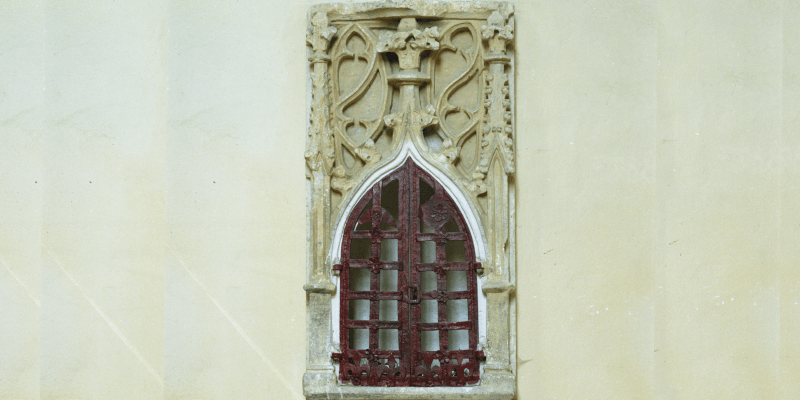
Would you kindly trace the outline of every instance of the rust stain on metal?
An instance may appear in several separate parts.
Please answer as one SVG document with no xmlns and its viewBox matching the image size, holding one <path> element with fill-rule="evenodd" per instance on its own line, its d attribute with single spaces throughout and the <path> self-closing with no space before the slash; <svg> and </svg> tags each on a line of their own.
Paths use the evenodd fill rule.
<svg viewBox="0 0 800 400">
<path fill-rule="evenodd" d="M 403 166 L 374 185 L 359 202 L 348 219 L 342 247 L 340 337 L 342 352 L 331 355 L 340 360 L 339 381 L 364 386 L 462 386 L 479 382 L 479 359 L 484 353 L 478 350 L 477 280 L 474 248 L 466 222 L 451 198 L 437 181 L 409 159 Z M 398 181 L 397 218 L 382 206 L 382 188 L 394 181 Z M 467 299 L 467 321 L 450 322 L 447 316 L 447 301 Z M 368 291 L 350 291 L 350 272 L 354 269 L 370 270 Z M 399 350 L 379 349 L 379 329 L 398 329 Z M 447 271 L 465 271 L 467 278 L 467 291 L 447 291 Z M 369 344 L 367 349 L 350 349 L 349 329 L 369 329 Z M 369 300 L 369 320 L 355 320 L 350 318 L 350 300 Z M 421 300 L 435 300 L 438 305 L 438 323 L 422 323 Z M 451 329 L 468 331 L 468 349 L 450 350 L 448 333 Z M 397 321 L 385 321 L 379 319 L 379 305 L 381 300 L 397 300 Z M 380 291 L 380 270 L 396 270 L 398 278 L 397 291 Z M 354 239 L 367 239 L 370 243 L 370 257 L 366 259 L 351 259 L 351 244 Z M 398 261 L 381 261 L 381 243 L 387 239 L 397 239 Z M 422 351 L 421 337 L 423 331 L 439 331 L 439 351 Z M 447 261 L 446 245 L 451 241 L 461 241 L 464 245 L 464 261 Z M 435 261 L 422 262 L 421 247 L 426 240 L 436 244 Z M 425 292 L 420 291 L 424 271 L 433 271 L 436 277 L 436 289 Z M 425 182 L 434 192 L 430 199 L 421 200 L 421 182 Z M 457 226 L 457 232 L 447 228 L 451 221 Z M 369 225 L 369 229 L 355 229 L 361 225 Z"/>
</svg>

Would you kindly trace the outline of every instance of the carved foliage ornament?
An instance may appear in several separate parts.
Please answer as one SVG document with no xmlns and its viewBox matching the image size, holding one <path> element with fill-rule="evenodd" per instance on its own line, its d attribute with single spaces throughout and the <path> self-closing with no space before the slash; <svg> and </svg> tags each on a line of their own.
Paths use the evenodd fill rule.
<svg viewBox="0 0 800 400">
<path fill-rule="evenodd" d="M 357 398 L 365 393 L 354 390 L 350 396 L 347 388 L 365 384 L 357 374 L 345 384 L 336 380 L 338 364 L 331 360 L 331 353 L 339 354 L 342 345 L 332 333 L 338 329 L 338 315 L 333 315 L 332 296 L 338 296 L 339 277 L 332 275 L 330 267 L 339 264 L 343 228 L 368 188 L 381 180 L 376 171 L 386 171 L 386 165 L 408 165 L 398 158 L 413 154 L 419 165 L 441 180 L 449 182 L 446 197 L 444 189 L 419 209 L 419 219 L 426 225 L 440 230 L 455 208 L 472 216 L 471 240 L 476 243 L 476 261 L 486 273 L 479 280 L 486 311 L 478 347 L 485 349 L 486 359 L 472 379 L 458 381 L 478 387 L 493 398 L 513 397 L 514 372 L 513 319 L 508 316 L 515 275 L 513 211 L 514 165 L 513 51 L 514 28 L 513 7 L 505 2 L 433 2 L 418 0 L 402 0 L 371 3 L 320 4 L 310 8 L 307 41 L 309 52 L 311 105 L 305 155 L 309 185 L 309 241 L 308 245 L 309 339 L 308 370 L 303 382 L 308 398 L 323 398 L 334 388 L 338 396 Z M 347 365 L 357 369 L 368 363 L 381 363 L 389 371 L 401 362 L 402 356 L 379 360 L 372 350 L 360 351 Z M 360 218 L 379 219 L 384 226 L 397 226 L 391 216 L 366 212 Z M 375 274 L 381 270 L 381 261 L 371 256 L 363 267 Z M 380 243 L 386 234 L 376 227 L 370 237 Z M 444 293 L 434 291 L 430 298 L 445 301 Z"/>
</svg>

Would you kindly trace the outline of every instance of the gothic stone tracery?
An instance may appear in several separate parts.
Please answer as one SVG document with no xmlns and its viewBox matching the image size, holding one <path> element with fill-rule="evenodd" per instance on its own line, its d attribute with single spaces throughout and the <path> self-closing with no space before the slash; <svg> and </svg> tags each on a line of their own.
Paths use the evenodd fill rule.
<svg viewBox="0 0 800 400">
<path fill-rule="evenodd" d="M 434 2 L 409 0 L 372 3 L 322 4 L 310 9 L 308 34 L 311 92 L 311 114 L 305 155 L 309 182 L 309 217 L 308 282 L 310 323 L 308 369 L 304 385 L 309 397 L 323 397 L 331 382 L 323 382 L 334 368 L 329 355 L 336 350 L 332 339 L 330 299 L 337 289 L 330 268 L 337 260 L 330 253 L 335 227 L 347 218 L 347 205 L 356 201 L 355 192 L 375 171 L 396 158 L 404 146 L 413 146 L 425 161 L 457 185 L 480 224 L 479 239 L 485 244 L 484 275 L 481 280 L 487 306 L 486 362 L 481 384 L 500 398 L 504 382 L 514 379 L 513 317 L 509 315 L 515 275 L 513 205 L 514 178 L 513 51 L 514 26 L 513 7 L 506 2 Z"/>
</svg>

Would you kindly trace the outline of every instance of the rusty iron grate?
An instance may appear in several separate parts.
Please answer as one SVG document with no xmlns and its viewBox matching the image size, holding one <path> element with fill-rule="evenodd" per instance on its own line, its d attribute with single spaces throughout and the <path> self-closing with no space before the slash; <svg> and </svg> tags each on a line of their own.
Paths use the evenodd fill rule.
<svg viewBox="0 0 800 400">
<path fill-rule="evenodd" d="M 375 184 L 359 201 L 347 221 L 341 257 L 341 279 L 340 336 L 342 352 L 333 355 L 340 363 L 339 376 L 340 382 L 363 386 L 462 386 L 479 382 L 479 359 L 484 353 L 477 350 L 478 336 L 477 313 L 477 283 L 474 247 L 464 218 L 451 198 L 437 181 L 409 159 L 403 166 Z"/>
</svg>

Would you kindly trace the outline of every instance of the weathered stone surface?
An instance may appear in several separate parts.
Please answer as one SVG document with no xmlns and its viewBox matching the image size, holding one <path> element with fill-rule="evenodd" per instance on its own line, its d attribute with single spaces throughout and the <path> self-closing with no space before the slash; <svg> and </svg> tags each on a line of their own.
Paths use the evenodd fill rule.
<svg viewBox="0 0 800 400">
<path fill-rule="evenodd" d="M 308 301 L 308 366 L 303 385 L 307 398 L 392 399 L 511 399 L 515 391 L 515 325 L 509 299 L 515 284 L 513 189 L 514 157 L 513 6 L 505 2 L 390 1 L 370 3 L 343 3 L 314 5 L 309 12 L 308 36 L 312 103 L 306 151 L 307 175 L 310 182 L 309 214 Z M 470 230 L 477 245 L 478 261 L 483 264 L 482 291 L 485 332 L 479 345 L 486 353 L 479 384 L 462 387 L 407 388 L 365 387 L 339 384 L 336 375 L 336 364 L 329 356 L 338 350 L 338 318 L 332 296 L 337 296 L 338 278 L 331 274 L 331 267 L 338 262 L 342 223 L 362 189 L 396 166 L 399 158 L 414 157 L 439 179 L 453 183 L 448 187 L 460 209 L 475 217 Z"/>
</svg>

